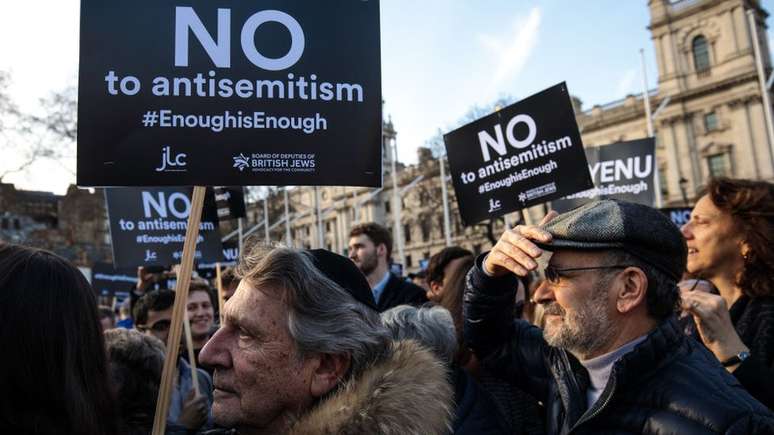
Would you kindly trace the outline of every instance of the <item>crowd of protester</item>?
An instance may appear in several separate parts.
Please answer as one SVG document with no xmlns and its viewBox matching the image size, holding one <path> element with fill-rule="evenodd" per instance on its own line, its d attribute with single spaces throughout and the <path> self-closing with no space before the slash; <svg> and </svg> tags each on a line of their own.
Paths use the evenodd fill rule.
<svg viewBox="0 0 774 435">
<path fill-rule="evenodd" d="M 550 212 L 539 225 L 520 225 L 506 230 L 490 251 L 477 256 L 462 247 L 450 246 L 431 257 L 425 270 L 404 279 L 391 270 L 392 237 L 387 229 L 372 222 L 351 229 L 347 258 L 328 251 L 257 245 L 243 252 L 237 267 L 224 269 L 218 283 L 193 275 L 185 303 L 192 347 L 182 340 L 175 367 L 165 428 L 168 434 L 565 434 L 569 433 L 730 434 L 774 434 L 774 184 L 761 181 L 712 179 L 696 203 L 689 222 L 679 229 L 658 209 L 614 200 L 594 201 L 562 215 Z M 47 251 L 0 242 L 0 345 L 8 352 L 1 375 L 5 394 L 0 401 L 0 434 L 149 434 L 153 426 L 176 297 L 176 271 L 139 267 L 137 284 L 123 305 L 115 307 L 97 307 L 95 293 L 79 270 L 67 261 Z M 218 286 L 227 304 L 219 307 Z"/>
</svg>

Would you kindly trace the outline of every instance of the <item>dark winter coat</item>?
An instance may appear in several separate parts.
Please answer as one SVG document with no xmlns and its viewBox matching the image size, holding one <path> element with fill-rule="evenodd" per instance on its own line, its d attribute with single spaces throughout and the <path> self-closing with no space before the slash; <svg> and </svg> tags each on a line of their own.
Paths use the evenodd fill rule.
<svg viewBox="0 0 774 435">
<path fill-rule="evenodd" d="M 455 401 L 456 405 L 455 418 L 453 425 L 453 434 L 458 435 L 487 435 L 506 434 L 510 433 L 505 422 L 491 396 L 479 386 L 475 380 L 462 368 L 453 368 L 452 374 L 455 391 Z"/>
<path fill-rule="evenodd" d="M 481 256 L 468 274 L 464 308 L 466 340 L 486 366 L 500 375 L 512 379 L 517 386 L 531 394 L 546 406 L 546 429 L 549 434 L 643 433 L 648 434 L 774 434 L 774 415 L 751 396 L 718 362 L 714 356 L 692 339 L 684 335 L 674 319 L 664 321 L 641 343 L 615 363 L 605 390 L 592 407 L 587 406 L 586 391 L 590 383 L 585 368 L 565 350 L 548 346 L 543 338 L 541 330 L 523 321 L 514 321 L 511 317 L 517 278 L 510 274 L 500 278 L 487 277 L 481 269 Z"/>
<path fill-rule="evenodd" d="M 396 276 L 390 273 L 390 277 L 378 301 L 378 311 L 382 312 L 399 305 L 405 304 L 417 306 L 427 302 L 426 292 L 420 287 L 414 284 Z"/>
<path fill-rule="evenodd" d="M 730 310 L 730 316 L 736 330 L 743 342 L 750 350 L 750 357 L 740 364 L 733 374 L 752 396 L 767 406 L 770 410 L 774 410 L 774 297 L 767 297 L 751 298 L 743 296 L 733 304 Z"/>
</svg>

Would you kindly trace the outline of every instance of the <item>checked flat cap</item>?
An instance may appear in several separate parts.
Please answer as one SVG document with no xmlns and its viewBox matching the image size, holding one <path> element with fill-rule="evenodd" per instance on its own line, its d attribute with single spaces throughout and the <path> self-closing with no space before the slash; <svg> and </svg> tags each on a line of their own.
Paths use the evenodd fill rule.
<svg viewBox="0 0 774 435">
<path fill-rule="evenodd" d="M 666 215 L 653 208 L 644 205 L 615 200 L 597 200 L 557 216 L 543 228 L 553 235 L 553 241 L 549 244 L 538 244 L 547 250 L 566 249 L 591 250 L 620 249 L 657 268 L 669 276 L 679 281 L 685 269 L 687 258 L 687 247 L 680 231 Z"/>
</svg>

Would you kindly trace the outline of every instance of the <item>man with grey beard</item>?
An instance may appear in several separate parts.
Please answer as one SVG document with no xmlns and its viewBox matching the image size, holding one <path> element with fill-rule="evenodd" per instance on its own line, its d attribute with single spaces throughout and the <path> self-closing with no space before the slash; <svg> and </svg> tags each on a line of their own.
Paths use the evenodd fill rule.
<svg viewBox="0 0 774 435">
<path fill-rule="evenodd" d="M 559 216 L 552 212 L 539 226 L 519 226 L 504 233 L 491 251 L 479 257 L 468 275 L 464 305 L 466 341 L 485 366 L 534 396 L 546 406 L 546 429 L 549 434 L 590 433 L 702 434 L 707 433 L 745 434 L 774 433 L 774 417 L 769 410 L 750 396 L 704 347 L 682 334 L 674 316 L 680 300 L 677 284 L 685 268 L 687 249 L 679 231 L 664 214 L 647 206 L 617 201 L 595 201 Z M 544 307 L 544 331 L 511 317 L 517 278 L 541 267 L 547 279 L 535 290 L 534 300 Z"/>
</svg>

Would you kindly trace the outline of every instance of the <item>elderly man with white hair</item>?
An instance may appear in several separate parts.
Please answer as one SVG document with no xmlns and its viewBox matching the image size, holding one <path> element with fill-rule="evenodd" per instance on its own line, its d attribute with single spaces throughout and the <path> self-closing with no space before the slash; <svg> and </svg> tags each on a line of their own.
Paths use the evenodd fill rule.
<svg viewBox="0 0 774 435">
<path fill-rule="evenodd" d="M 234 428 L 241 434 L 379 433 L 434 434 L 447 432 L 451 413 L 451 390 L 444 367 L 433 354 L 411 341 L 394 342 L 380 320 L 370 288 L 364 276 L 349 259 L 324 250 L 301 250 L 258 246 L 242 258 L 236 272 L 241 281 L 233 297 L 224 306 L 224 323 L 199 354 L 202 362 L 214 367 L 214 394 L 213 415 L 216 423 L 223 427 Z"/>
</svg>

